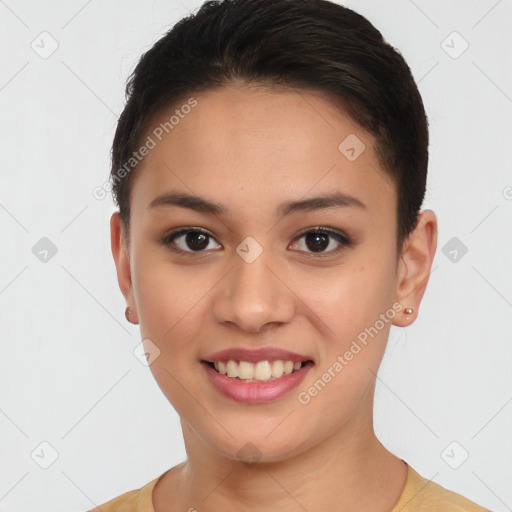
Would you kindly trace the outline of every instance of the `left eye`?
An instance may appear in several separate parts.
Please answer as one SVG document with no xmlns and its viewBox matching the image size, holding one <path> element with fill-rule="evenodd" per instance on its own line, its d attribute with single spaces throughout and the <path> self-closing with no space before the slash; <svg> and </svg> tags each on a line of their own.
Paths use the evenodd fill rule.
<svg viewBox="0 0 512 512">
<path fill-rule="evenodd" d="M 338 252 L 345 246 L 349 246 L 351 243 L 349 239 L 340 233 L 333 231 L 319 228 L 317 229 L 308 231 L 299 236 L 296 240 L 304 240 L 303 242 L 298 244 L 300 246 L 299 250 L 316 254 L 320 253 L 319 255 L 321 256 L 326 253 L 330 254 Z M 332 247 L 334 244 L 334 250 Z M 326 251 L 330 247 L 332 248 Z"/>
</svg>

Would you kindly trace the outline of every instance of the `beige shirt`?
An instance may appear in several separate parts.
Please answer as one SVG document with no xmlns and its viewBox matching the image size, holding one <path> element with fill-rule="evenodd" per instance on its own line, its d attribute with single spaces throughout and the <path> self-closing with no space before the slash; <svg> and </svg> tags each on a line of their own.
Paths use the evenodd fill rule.
<svg viewBox="0 0 512 512">
<path fill-rule="evenodd" d="M 466 498 L 435 483 L 423 477 L 406 463 L 408 468 L 408 473 L 406 483 L 398 502 L 390 512 L 491 512 Z M 163 475 L 161 475 L 141 488 L 129 491 L 88 512 L 154 512 L 152 500 L 152 492 L 157 482 Z"/>
</svg>

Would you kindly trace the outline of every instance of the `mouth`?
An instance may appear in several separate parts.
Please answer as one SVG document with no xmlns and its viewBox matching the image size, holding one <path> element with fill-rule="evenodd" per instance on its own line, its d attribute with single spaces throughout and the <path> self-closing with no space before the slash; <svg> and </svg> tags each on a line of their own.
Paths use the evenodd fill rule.
<svg viewBox="0 0 512 512">
<path fill-rule="evenodd" d="M 244 402 L 250 404 L 259 404 L 276 400 L 287 395 L 303 381 L 307 374 L 315 364 L 312 359 L 270 359 L 247 361 L 243 359 L 218 359 L 211 360 L 201 360 L 200 362 L 213 386 L 224 398 L 228 398 L 237 402 Z M 285 357 L 290 357 L 289 352 Z"/>
</svg>

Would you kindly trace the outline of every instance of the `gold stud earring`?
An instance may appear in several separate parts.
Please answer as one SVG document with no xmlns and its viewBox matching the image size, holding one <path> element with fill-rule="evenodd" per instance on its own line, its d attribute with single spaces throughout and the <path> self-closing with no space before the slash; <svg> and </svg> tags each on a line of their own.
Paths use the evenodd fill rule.
<svg viewBox="0 0 512 512">
<path fill-rule="evenodd" d="M 130 318 L 132 310 L 132 308 L 130 307 L 126 307 L 125 314 L 125 316 L 128 322 L 133 324 L 135 322 L 132 322 Z"/>
<path fill-rule="evenodd" d="M 413 313 L 413 309 L 411 308 L 406 308 L 404 311 L 404 313 L 408 315 Z"/>
</svg>

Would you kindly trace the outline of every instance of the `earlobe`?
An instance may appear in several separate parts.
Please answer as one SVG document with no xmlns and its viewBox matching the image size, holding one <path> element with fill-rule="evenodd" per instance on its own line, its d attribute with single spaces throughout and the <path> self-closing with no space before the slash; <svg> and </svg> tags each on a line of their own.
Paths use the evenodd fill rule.
<svg viewBox="0 0 512 512">
<path fill-rule="evenodd" d="M 437 218 L 433 210 L 422 210 L 419 214 L 417 225 L 404 244 L 399 267 L 396 295 L 395 300 L 403 306 L 401 313 L 395 318 L 393 325 L 404 327 L 411 324 L 415 319 L 430 276 L 432 263 L 434 258 L 437 245 Z"/>
</svg>

